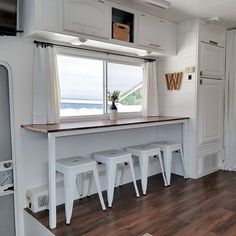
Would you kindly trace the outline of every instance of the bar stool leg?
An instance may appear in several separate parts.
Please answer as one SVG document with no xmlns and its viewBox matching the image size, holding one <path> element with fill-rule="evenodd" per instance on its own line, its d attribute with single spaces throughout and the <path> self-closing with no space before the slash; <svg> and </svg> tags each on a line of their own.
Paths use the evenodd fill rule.
<svg viewBox="0 0 236 236">
<path fill-rule="evenodd" d="M 103 210 L 105 211 L 106 209 L 104 201 L 102 194 L 101 189 L 99 178 L 98 172 L 96 168 L 94 168 L 93 171 L 94 178 L 98 193 L 101 205 Z"/>
<path fill-rule="evenodd" d="M 136 194 L 136 197 L 140 197 L 140 196 L 137 185 L 135 175 L 134 168 L 133 164 L 132 157 L 130 157 L 128 163 L 129 161 L 129 164 L 130 168 L 133 181 Z"/>
<path fill-rule="evenodd" d="M 164 150 L 164 163 L 165 171 L 166 175 L 167 185 L 170 185 L 171 177 L 172 161 L 172 151 L 168 149 L 166 150 Z"/>
<path fill-rule="evenodd" d="M 148 171 L 149 157 L 141 156 L 139 158 L 140 171 L 141 177 L 141 183 L 142 187 L 143 195 L 146 195 L 147 187 L 148 175 Z"/>
<path fill-rule="evenodd" d="M 162 157 L 161 152 L 159 152 L 158 155 L 161 168 L 163 179 L 164 181 L 164 185 L 167 186 L 167 182 L 166 177 L 164 171 Z"/>
<path fill-rule="evenodd" d="M 92 179 L 93 175 L 92 177 L 93 173 L 91 172 L 89 172 L 85 174 L 86 177 L 84 179 L 84 193 L 87 195 L 85 196 L 90 196 L 91 191 Z"/>
<path fill-rule="evenodd" d="M 124 171 L 124 165 L 118 165 L 117 168 L 116 184 L 117 187 L 121 185 L 123 179 Z"/>
<path fill-rule="evenodd" d="M 64 180 L 65 196 L 65 206 L 66 220 L 66 224 L 70 224 L 71 218 L 72 217 L 73 205 L 75 194 L 76 179 L 76 175 L 72 174 L 67 174 L 64 176 Z"/>
<path fill-rule="evenodd" d="M 186 170 L 185 165 L 183 151 L 181 146 L 180 150 L 180 154 L 183 167 L 184 173 L 184 178 L 187 178 Z"/>
<path fill-rule="evenodd" d="M 108 207 L 111 208 L 112 206 L 114 194 L 115 183 L 116 175 L 116 167 L 117 167 L 115 163 L 111 162 L 107 164 L 107 169 L 106 167 L 107 173 L 107 191 Z"/>
<path fill-rule="evenodd" d="M 79 197 L 80 198 L 84 197 L 83 196 L 84 182 L 84 174 L 82 173 L 80 174 L 78 174 L 76 178 L 77 186 Z"/>
</svg>

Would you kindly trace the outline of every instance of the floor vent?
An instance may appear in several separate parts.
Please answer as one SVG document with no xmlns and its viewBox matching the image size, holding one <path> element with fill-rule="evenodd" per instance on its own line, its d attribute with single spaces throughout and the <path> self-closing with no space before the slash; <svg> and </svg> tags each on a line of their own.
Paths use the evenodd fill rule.
<svg viewBox="0 0 236 236">
<path fill-rule="evenodd" d="M 204 157 L 203 160 L 203 166 L 202 170 L 204 174 L 205 173 L 213 170 L 218 168 L 218 155 L 216 152 L 215 154 L 211 154 Z"/>
</svg>

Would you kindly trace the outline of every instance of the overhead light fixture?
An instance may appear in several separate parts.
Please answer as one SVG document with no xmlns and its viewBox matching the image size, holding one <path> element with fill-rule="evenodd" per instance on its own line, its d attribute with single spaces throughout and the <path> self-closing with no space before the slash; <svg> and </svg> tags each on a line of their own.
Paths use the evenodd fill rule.
<svg viewBox="0 0 236 236">
<path fill-rule="evenodd" d="M 149 50 L 145 51 L 143 50 L 139 50 L 137 53 L 137 55 L 142 57 L 150 55 L 150 54 L 153 52 Z"/>
<path fill-rule="evenodd" d="M 78 46 L 85 44 L 87 41 L 87 39 L 81 38 L 77 37 L 79 38 L 74 38 L 73 41 L 72 39 L 70 43 L 73 45 Z"/>
<path fill-rule="evenodd" d="M 165 0 L 140 0 L 143 2 L 149 5 L 156 6 L 154 7 L 159 7 L 163 9 L 167 9 L 171 7 L 171 3 Z"/>
<path fill-rule="evenodd" d="M 204 21 L 207 23 L 212 24 L 219 23 L 223 22 L 223 18 L 219 17 L 211 17 L 213 18 L 208 18 Z"/>
</svg>

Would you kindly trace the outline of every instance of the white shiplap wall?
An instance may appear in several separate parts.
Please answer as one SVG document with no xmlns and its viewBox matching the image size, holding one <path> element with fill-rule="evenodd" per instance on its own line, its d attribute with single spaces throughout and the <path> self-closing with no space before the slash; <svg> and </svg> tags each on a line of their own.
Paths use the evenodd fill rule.
<svg viewBox="0 0 236 236">
<path fill-rule="evenodd" d="M 159 99 L 160 113 L 161 115 L 182 116 L 187 116 L 191 118 L 189 124 L 189 128 L 188 132 L 189 136 L 189 142 L 188 144 L 189 154 L 186 158 L 190 177 L 196 178 L 196 173 L 197 165 L 195 153 L 195 139 L 196 111 L 196 85 L 197 87 L 196 78 L 197 80 L 196 73 L 188 74 L 184 74 L 180 91 L 168 91 L 166 86 L 165 77 L 165 73 L 180 72 L 184 72 L 185 68 L 191 66 L 197 67 L 197 37 L 198 27 L 197 20 L 190 20 L 178 24 L 177 31 L 177 56 L 165 58 L 160 58 L 158 61 L 158 79 Z M 181 171 L 178 167 L 175 172 L 179 173 Z M 187 77 L 191 74 L 192 78 L 190 81 Z M 179 160 L 177 160 L 177 168 L 180 164 Z M 197 71 L 197 68 L 194 70 Z"/>
</svg>

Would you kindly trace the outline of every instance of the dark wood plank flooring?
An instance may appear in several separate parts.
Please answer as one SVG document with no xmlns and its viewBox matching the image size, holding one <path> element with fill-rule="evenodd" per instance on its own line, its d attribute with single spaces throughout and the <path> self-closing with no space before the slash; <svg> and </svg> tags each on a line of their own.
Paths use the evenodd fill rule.
<svg viewBox="0 0 236 236">
<path fill-rule="evenodd" d="M 163 186 L 161 175 L 157 175 L 149 178 L 148 189 L 148 194 L 136 199 L 132 183 L 116 188 L 113 208 L 109 209 L 105 212 L 101 211 L 99 200 L 97 194 L 76 202 L 73 214 L 72 222 L 70 226 L 65 225 L 64 206 L 58 206 L 58 224 L 57 228 L 51 231 L 57 236 L 78 236 L 82 235 L 91 236 L 98 236 L 102 235 L 109 236 L 138 236 L 148 233 L 154 236 L 159 236 L 163 235 L 168 236 L 174 235 L 181 236 L 217 236 L 221 235 L 228 236 L 236 236 L 236 172 L 231 172 L 219 171 L 197 180 L 185 180 L 181 177 L 172 175 L 172 179 L 171 186 L 167 188 Z M 31 214 L 40 222 L 48 228 L 48 212 L 44 211 L 36 214 Z M 107 195 L 103 192 L 105 200 Z M 140 181 L 139 188 L 141 193 Z"/>
</svg>

